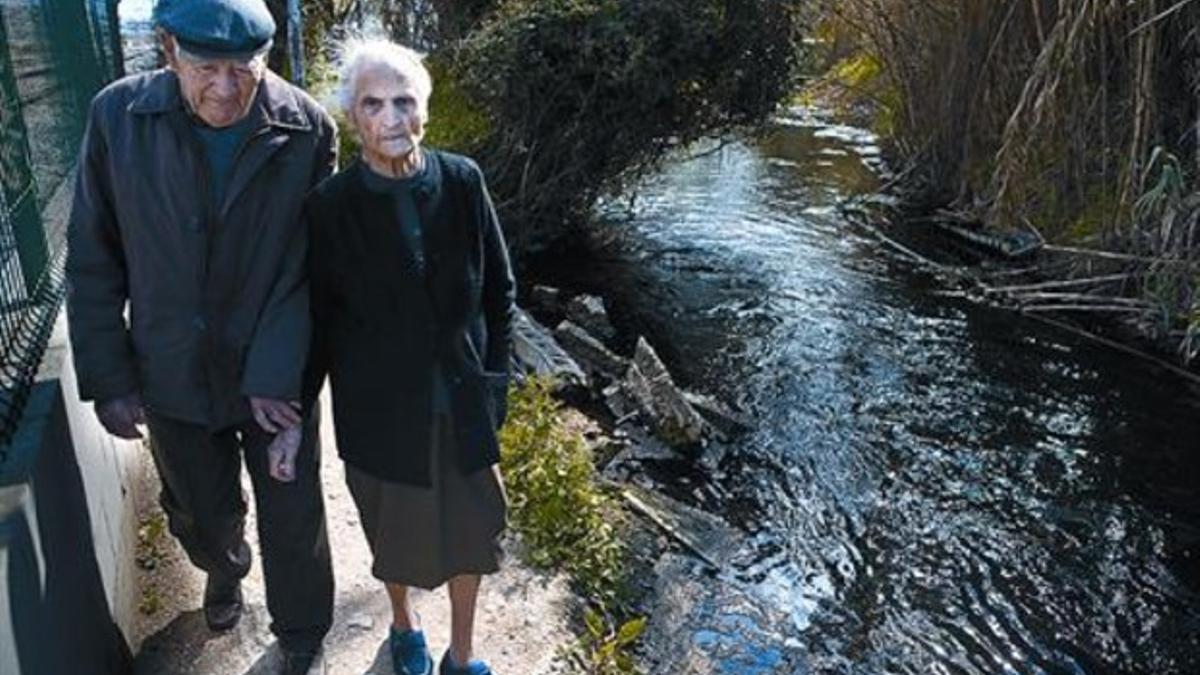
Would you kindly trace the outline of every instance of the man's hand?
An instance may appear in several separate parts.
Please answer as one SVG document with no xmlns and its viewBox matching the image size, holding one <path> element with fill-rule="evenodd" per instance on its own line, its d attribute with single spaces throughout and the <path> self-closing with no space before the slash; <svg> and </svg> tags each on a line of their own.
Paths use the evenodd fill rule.
<svg viewBox="0 0 1200 675">
<path fill-rule="evenodd" d="M 292 482 L 295 478 L 295 460 L 301 442 L 302 430 L 298 427 L 293 427 L 278 433 L 267 450 L 269 462 L 269 474 L 274 478 L 282 482 Z"/>
<path fill-rule="evenodd" d="M 300 405 L 298 401 L 288 402 L 276 399 L 250 397 L 249 401 L 254 418 L 261 427 L 270 434 L 277 434 L 286 429 L 290 429 L 301 424 Z"/>
<path fill-rule="evenodd" d="M 144 437 L 136 426 L 145 424 L 144 410 L 139 395 L 135 393 L 125 396 L 95 403 L 95 413 L 100 422 L 110 434 L 123 439 L 134 440 Z"/>
</svg>

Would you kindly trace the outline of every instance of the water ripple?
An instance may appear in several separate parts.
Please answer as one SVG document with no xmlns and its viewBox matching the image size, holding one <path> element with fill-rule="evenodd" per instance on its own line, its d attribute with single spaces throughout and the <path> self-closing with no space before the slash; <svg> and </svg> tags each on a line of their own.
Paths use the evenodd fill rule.
<svg viewBox="0 0 1200 675">
<path fill-rule="evenodd" d="M 727 576 L 712 584 L 711 597 L 783 615 L 772 645 L 764 632 L 714 611 L 696 612 L 694 648 L 714 657 L 716 672 L 959 673 L 1200 673 L 1200 414 L 1200 393 L 1159 372 L 1007 314 L 927 294 L 928 282 L 840 218 L 834 206 L 842 194 L 872 189 L 876 141 L 868 132 L 824 123 L 819 113 L 790 110 L 777 132 L 755 145 L 733 145 L 701 158 L 674 165 L 641 186 L 633 217 L 621 221 L 609 263 L 574 281 L 609 296 L 632 328 L 651 337 L 680 379 L 741 404 L 755 415 L 759 426 L 726 455 L 708 490 L 687 489 L 750 535 Z"/>
</svg>

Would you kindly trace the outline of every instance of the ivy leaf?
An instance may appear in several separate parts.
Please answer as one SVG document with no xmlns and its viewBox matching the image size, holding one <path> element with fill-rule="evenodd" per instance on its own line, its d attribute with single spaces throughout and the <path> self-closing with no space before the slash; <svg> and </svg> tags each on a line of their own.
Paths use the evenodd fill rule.
<svg viewBox="0 0 1200 675">
<path fill-rule="evenodd" d="M 598 612 L 589 608 L 584 615 L 585 623 L 587 627 L 589 634 L 595 638 L 599 639 L 604 635 L 605 631 L 604 621 Z"/>
<path fill-rule="evenodd" d="M 618 644 L 623 645 L 628 645 L 640 637 L 643 633 L 645 629 L 647 621 L 646 617 L 638 617 L 624 623 L 620 628 L 616 639 Z"/>
</svg>

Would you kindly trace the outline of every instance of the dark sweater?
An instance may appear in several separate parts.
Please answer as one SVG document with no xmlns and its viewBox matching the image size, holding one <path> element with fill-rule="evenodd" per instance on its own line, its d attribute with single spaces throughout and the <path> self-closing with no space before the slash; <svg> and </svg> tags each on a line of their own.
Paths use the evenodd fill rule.
<svg viewBox="0 0 1200 675">
<path fill-rule="evenodd" d="M 394 195 L 369 190 L 361 161 L 319 185 L 305 205 L 310 231 L 310 285 L 315 337 L 306 380 L 306 400 L 312 403 L 326 374 L 330 376 L 338 452 L 346 462 L 378 478 L 415 485 L 430 485 L 429 441 L 434 416 L 433 369 L 437 363 L 444 371 L 456 444 L 456 465 L 462 473 L 472 473 L 498 462 L 500 453 L 495 431 L 504 421 L 515 288 L 501 229 L 479 168 L 467 157 L 426 150 L 427 176 L 411 190 L 422 227 L 419 253 L 397 225 Z M 425 257 L 425 274 L 417 274 L 408 261 L 418 253 Z"/>
<path fill-rule="evenodd" d="M 193 128 L 201 142 L 208 168 L 209 186 L 209 195 L 215 210 L 222 206 L 238 152 L 255 128 L 255 121 L 252 116 L 249 115 L 231 126 L 220 128 L 213 128 L 192 117 Z"/>
<path fill-rule="evenodd" d="M 395 204 L 396 224 L 403 242 L 400 255 L 414 275 L 427 281 L 427 266 L 425 258 L 423 228 L 414 195 L 414 190 L 427 188 L 430 173 L 425 165 L 414 175 L 401 178 L 384 176 L 376 172 L 363 161 L 361 175 L 368 190 L 377 194 L 387 195 Z M 434 414 L 450 414 L 449 394 L 451 387 L 439 358 L 432 365 L 432 391 Z"/>
</svg>

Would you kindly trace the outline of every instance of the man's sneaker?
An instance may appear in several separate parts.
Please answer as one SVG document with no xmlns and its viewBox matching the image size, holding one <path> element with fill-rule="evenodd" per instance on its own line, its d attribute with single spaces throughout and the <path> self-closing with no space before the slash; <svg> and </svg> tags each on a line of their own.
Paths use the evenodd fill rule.
<svg viewBox="0 0 1200 675">
<path fill-rule="evenodd" d="M 203 611 L 206 622 L 210 630 L 219 632 L 229 630 L 236 626 L 239 621 L 243 607 L 243 597 L 240 586 L 240 580 L 226 578 L 219 575 L 209 574 L 206 584 L 203 603 Z"/>
<path fill-rule="evenodd" d="M 483 661 L 476 659 L 471 660 L 466 664 L 461 666 L 454 664 L 448 648 L 441 660 L 439 668 L 439 675 L 492 675 L 492 672 L 487 664 Z"/>
<path fill-rule="evenodd" d="M 398 675 L 432 675 L 433 664 L 423 632 L 419 630 L 412 630 L 398 631 L 395 627 L 391 627 L 389 635 L 389 644 L 394 673 Z"/>
</svg>

